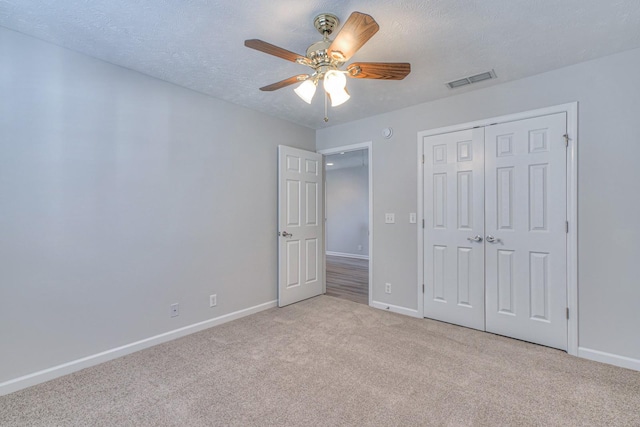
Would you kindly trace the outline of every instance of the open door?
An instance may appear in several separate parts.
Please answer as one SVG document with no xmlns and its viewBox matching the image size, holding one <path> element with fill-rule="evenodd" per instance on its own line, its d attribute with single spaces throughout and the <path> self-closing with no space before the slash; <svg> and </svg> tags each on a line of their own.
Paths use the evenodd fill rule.
<svg viewBox="0 0 640 427">
<path fill-rule="evenodd" d="M 319 295 L 324 292 L 324 274 L 323 207 L 323 167 L 321 154 L 280 145 L 278 149 L 278 303 L 280 307 Z"/>
</svg>

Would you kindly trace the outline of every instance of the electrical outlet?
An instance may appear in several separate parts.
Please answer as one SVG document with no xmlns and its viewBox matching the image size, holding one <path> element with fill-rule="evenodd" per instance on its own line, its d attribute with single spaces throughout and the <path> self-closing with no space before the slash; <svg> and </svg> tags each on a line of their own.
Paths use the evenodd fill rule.
<svg viewBox="0 0 640 427">
<path fill-rule="evenodd" d="M 388 224 L 394 224 L 395 222 L 395 214 L 393 213 L 385 213 L 385 223 Z"/>
<path fill-rule="evenodd" d="M 213 307 L 217 305 L 217 294 L 213 294 L 209 296 L 211 297 L 210 298 L 209 303 L 210 303 L 210 307 Z"/>
<path fill-rule="evenodd" d="M 177 303 L 173 303 L 175 304 L 171 304 L 170 309 L 170 315 L 171 317 L 175 317 L 179 315 L 179 304 Z"/>
<path fill-rule="evenodd" d="M 390 294 L 391 294 L 391 283 L 385 283 L 385 293 Z"/>
<path fill-rule="evenodd" d="M 415 224 L 417 221 L 417 214 L 415 213 L 410 213 L 409 216 L 409 222 L 413 224 Z"/>
<path fill-rule="evenodd" d="M 358 251 L 362 251 L 363 247 L 362 245 L 358 245 L 357 248 Z"/>
</svg>

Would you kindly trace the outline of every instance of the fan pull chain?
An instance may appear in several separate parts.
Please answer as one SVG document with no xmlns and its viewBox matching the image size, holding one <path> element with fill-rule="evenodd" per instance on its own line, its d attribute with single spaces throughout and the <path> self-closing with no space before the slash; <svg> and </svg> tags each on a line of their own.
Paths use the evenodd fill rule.
<svg viewBox="0 0 640 427">
<path fill-rule="evenodd" d="M 328 114 L 328 99 L 329 95 L 325 93 L 324 104 L 324 108 L 325 114 L 324 121 L 327 122 L 329 121 Z"/>
</svg>

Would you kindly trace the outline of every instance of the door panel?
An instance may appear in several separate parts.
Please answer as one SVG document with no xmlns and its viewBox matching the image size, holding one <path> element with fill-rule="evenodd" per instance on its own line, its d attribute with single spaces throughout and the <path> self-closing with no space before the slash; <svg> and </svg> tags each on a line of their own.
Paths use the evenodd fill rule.
<svg viewBox="0 0 640 427">
<path fill-rule="evenodd" d="M 567 350 L 566 213 L 566 145 L 563 137 L 566 132 L 566 113 L 559 113 L 535 118 L 494 125 L 482 128 L 423 138 L 424 168 L 424 288 L 424 316 L 561 349 Z M 468 240 L 475 236 L 483 236 L 482 243 Z"/>
<path fill-rule="evenodd" d="M 425 258 L 424 281 L 425 285 L 424 304 L 426 317 L 484 330 L 484 251 L 482 242 L 469 240 L 475 236 L 484 236 L 484 226 L 484 165 L 483 128 L 427 137 L 423 141 L 423 150 L 425 154 L 424 195 L 425 210 L 424 251 Z"/>
<path fill-rule="evenodd" d="M 485 235 L 495 238 L 494 243 L 485 238 L 486 276 L 486 331 L 566 350 L 567 346 L 566 245 L 566 148 L 563 136 L 566 132 L 566 113 L 557 114 L 495 125 L 485 128 L 486 207 Z"/>
<path fill-rule="evenodd" d="M 321 220 L 323 211 L 323 182 L 322 155 L 286 146 L 279 146 L 278 191 L 278 300 L 280 307 L 321 294 L 324 287 L 324 252 L 323 233 Z"/>
</svg>

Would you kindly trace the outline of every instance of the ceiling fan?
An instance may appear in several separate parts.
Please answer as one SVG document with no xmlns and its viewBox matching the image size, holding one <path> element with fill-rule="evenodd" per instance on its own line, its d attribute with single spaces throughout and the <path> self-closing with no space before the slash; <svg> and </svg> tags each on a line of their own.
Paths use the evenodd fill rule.
<svg viewBox="0 0 640 427">
<path fill-rule="evenodd" d="M 318 15 L 314 20 L 314 26 L 323 37 L 321 41 L 314 43 L 308 48 L 305 56 L 292 52 L 258 39 L 245 40 L 245 46 L 287 60 L 308 66 L 314 70 L 309 74 L 300 74 L 270 85 L 261 87 L 261 91 L 273 91 L 296 83 L 303 82 L 294 90 L 304 101 L 310 104 L 314 95 L 319 81 L 323 80 L 323 85 L 333 107 L 340 105 L 348 100 L 350 96 L 346 89 L 346 75 L 352 78 L 359 78 L 393 80 L 401 80 L 411 72 L 410 63 L 357 62 L 349 64 L 344 71 L 340 69 L 379 29 L 379 24 L 369 15 L 353 11 L 333 41 L 329 37 L 339 24 L 339 19 L 333 14 L 325 13 Z M 325 115 L 325 122 L 329 119 Z"/>
</svg>

